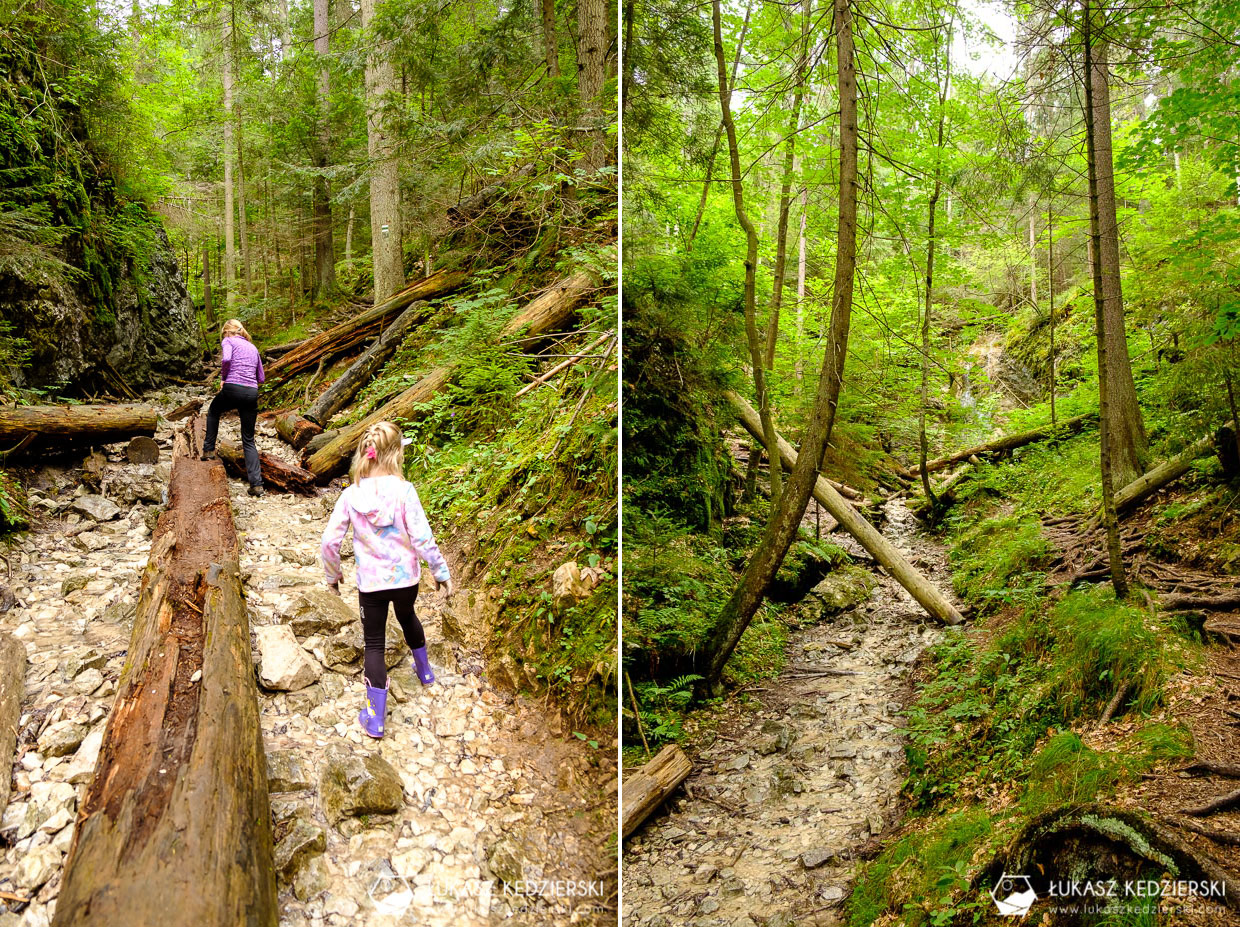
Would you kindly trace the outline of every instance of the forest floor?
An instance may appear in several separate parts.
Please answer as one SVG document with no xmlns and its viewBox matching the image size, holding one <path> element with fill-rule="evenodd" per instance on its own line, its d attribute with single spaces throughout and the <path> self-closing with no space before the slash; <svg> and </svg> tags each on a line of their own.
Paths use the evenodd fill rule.
<svg viewBox="0 0 1240 927">
<path fill-rule="evenodd" d="M 686 749 L 695 767 L 684 787 L 628 841 L 624 857 L 626 913 L 641 927 L 667 927 L 684 923 L 738 927 L 837 924 L 860 857 L 872 854 L 880 838 L 898 824 L 902 811 L 899 795 L 904 776 L 903 710 L 908 699 L 912 664 L 942 634 L 901 587 L 876 569 L 873 596 L 854 609 L 820 619 L 807 613 L 822 607 L 812 594 L 799 605 L 806 628 L 789 634 L 783 673 L 746 688 L 719 708 L 698 713 L 686 720 Z M 940 544 L 922 534 L 904 502 L 894 498 L 884 503 L 884 533 L 942 588 L 950 588 L 946 556 Z M 849 536 L 835 535 L 831 540 L 865 563 L 869 559 Z M 813 501 L 803 523 L 808 531 L 816 526 Z"/>
<path fill-rule="evenodd" d="M 282 927 L 334 925 L 615 923 L 615 753 L 565 735 L 557 714 L 544 703 L 502 691 L 483 676 L 485 656 L 445 637 L 443 616 L 470 593 L 463 588 L 448 605 L 431 591 L 417 601 L 438 679 L 430 688 L 419 684 L 407 655 L 392 672 L 386 737 L 376 742 L 362 735 L 355 720 L 364 696 L 358 661 L 325 654 L 323 636 L 302 640 L 319 678 L 311 686 L 287 693 L 259 690 L 262 731 L 268 756 Z M 172 426 L 160 420 L 161 464 L 127 464 L 120 445 L 110 448 L 101 486 L 106 505 L 86 506 L 80 469 L 50 464 L 30 472 L 31 502 L 40 515 L 33 530 L 9 541 L 12 600 L 0 603 L 0 626 L 26 644 L 29 658 L 13 777 L 16 787 L 0 828 L 6 848 L 0 860 L 0 890 L 34 899 L 0 914 L 1 927 L 47 925 L 54 908 L 79 799 L 91 775 L 128 643 L 151 531 L 168 480 Z M 241 565 L 252 627 L 277 623 L 293 612 L 314 612 L 323 585 L 318 542 L 339 489 L 313 497 L 270 494 L 257 500 L 246 495 L 244 481 L 231 481 L 234 517 L 242 546 Z M 404 802 L 396 815 L 364 814 L 331 825 L 323 813 L 323 771 L 351 755 L 382 757 L 396 769 Z M 259 449 L 293 460 L 293 454 L 260 419 Z M 164 413 L 190 397 L 167 393 L 156 398 Z M 342 600 L 356 611 L 351 571 L 347 565 Z M 239 439 L 235 415 L 221 424 L 221 439 Z M 360 640 L 360 621 L 343 630 Z"/>
</svg>

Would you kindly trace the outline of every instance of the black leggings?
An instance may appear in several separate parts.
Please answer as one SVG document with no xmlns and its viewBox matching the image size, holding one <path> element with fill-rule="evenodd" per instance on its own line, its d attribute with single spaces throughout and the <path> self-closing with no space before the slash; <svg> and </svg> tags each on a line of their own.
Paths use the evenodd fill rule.
<svg viewBox="0 0 1240 927">
<path fill-rule="evenodd" d="M 220 417 L 225 413 L 235 409 L 240 417 L 242 447 L 247 474 L 247 479 L 251 486 L 262 486 L 261 466 L 255 440 L 258 388 L 225 382 L 220 391 L 208 407 L 206 431 L 202 450 L 205 455 L 215 451 Z"/>
<path fill-rule="evenodd" d="M 387 672 L 385 660 L 386 624 L 389 603 L 391 603 L 408 645 L 414 650 L 425 646 L 425 635 L 414 608 L 418 590 L 418 584 L 405 587 L 371 592 L 358 592 L 361 609 L 365 648 L 364 661 L 365 678 L 372 687 L 383 688 L 387 685 Z"/>
</svg>

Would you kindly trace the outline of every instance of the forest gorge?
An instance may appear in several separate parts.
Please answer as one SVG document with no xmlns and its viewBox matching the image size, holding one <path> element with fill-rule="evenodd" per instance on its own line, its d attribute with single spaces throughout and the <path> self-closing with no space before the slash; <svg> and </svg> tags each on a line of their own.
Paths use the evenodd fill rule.
<svg viewBox="0 0 1240 927">
<path fill-rule="evenodd" d="M 505 5 L 409 0 L 14 0 L 0 4 L 0 460 L 0 754 L 13 772 L 0 777 L 0 924 L 153 923 L 353 924 L 616 923 L 617 904 L 618 295 L 616 11 L 600 0 Z M 458 588 L 450 599 L 426 586 L 417 603 L 438 681 L 424 687 L 390 622 L 388 734 L 374 742 L 360 733 L 362 640 L 354 589 L 326 592 L 318 543 L 364 430 L 377 420 L 394 420 L 405 434 L 404 475 L 415 484 Z M 205 409 L 219 385 L 222 324 L 241 320 L 265 360 L 256 435 L 266 496 L 246 497 L 238 417 L 223 418 L 216 461 L 203 457 Z"/>
<path fill-rule="evenodd" d="M 1240 677 L 1237 359 L 1240 217 L 1240 5 L 1222 0 L 1167 3 L 744 2 L 635 1 L 622 6 L 624 583 L 622 588 L 624 911 L 633 925 L 1004 924 L 1016 913 L 1046 924 L 1237 924 L 1237 681 Z M 1063 897 L 1065 883 L 1122 886 L 1145 881 L 1191 887 L 1099 898 Z"/>
</svg>

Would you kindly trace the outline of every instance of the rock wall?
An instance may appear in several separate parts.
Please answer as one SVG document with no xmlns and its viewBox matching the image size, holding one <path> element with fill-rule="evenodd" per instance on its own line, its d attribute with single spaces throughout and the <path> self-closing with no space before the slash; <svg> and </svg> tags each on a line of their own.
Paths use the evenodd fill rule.
<svg viewBox="0 0 1240 927">
<path fill-rule="evenodd" d="M 33 353 L 29 363 L 15 378 L 18 385 L 30 387 L 56 386 L 70 393 L 114 392 L 117 375 L 131 388 L 138 389 L 197 377 L 201 350 L 201 333 L 174 250 L 161 227 L 146 271 L 138 276 L 131 267 L 116 289 L 114 310 L 102 308 L 87 296 L 87 288 L 81 280 L 65 284 L 48 282 L 40 286 L 12 277 L 0 276 L 0 316 L 13 323 L 15 334 L 27 340 Z"/>
</svg>

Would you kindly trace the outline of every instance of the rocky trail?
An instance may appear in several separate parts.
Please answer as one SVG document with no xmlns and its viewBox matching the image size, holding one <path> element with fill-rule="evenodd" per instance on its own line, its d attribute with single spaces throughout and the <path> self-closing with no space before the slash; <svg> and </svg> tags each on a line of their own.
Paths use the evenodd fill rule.
<svg viewBox="0 0 1240 927">
<path fill-rule="evenodd" d="M 317 545 L 339 488 L 311 497 L 274 494 L 251 499 L 240 480 L 230 484 L 251 627 L 273 820 L 281 926 L 615 923 L 615 742 L 592 746 L 570 735 L 544 703 L 502 691 L 484 677 L 484 655 L 450 638 L 453 611 L 469 590 L 447 603 L 430 591 L 417 600 L 438 682 L 426 688 L 417 680 L 394 620 L 388 624 L 391 689 L 386 737 L 376 742 L 364 736 L 354 720 L 362 702 L 361 633 L 349 560 L 339 600 L 324 589 Z M 25 644 L 28 657 L 10 800 L 0 823 L 0 927 L 50 924 L 80 799 L 92 775 L 127 648 L 151 533 L 167 489 L 173 426 L 161 419 L 156 435 L 159 463 L 130 463 L 121 443 L 82 467 L 50 465 L 28 472 L 36 527 L 10 540 L 0 578 L 0 627 Z M 259 422 L 259 450 L 294 460 L 268 422 Z M 191 398 L 183 392 L 151 398 L 165 413 Z M 238 440 L 236 416 L 222 420 L 221 439 Z"/>
<path fill-rule="evenodd" d="M 898 818 L 898 794 L 904 775 L 903 737 L 899 734 L 912 664 L 943 633 L 901 587 L 883 573 L 873 573 L 873 595 L 856 592 L 857 574 L 850 569 L 829 575 L 798 607 L 819 610 L 823 619 L 789 635 L 786 667 L 779 677 L 750 688 L 715 713 L 694 718 L 686 747 L 695 767 L 683 788 L 633 836 L 625 847 L 625 911 L 642 927 L 688 924 L 735 927 L 780 927 L 839 923 L 858 859 Z M 942 589 L 951 589 L 945 555 L 937 544 L 917 532 L 915 519 L 900 499 L 884 502 L 885 534 Z M 869 559 L 852 538 L 839 533 L 831 539 L 864 562 Z M 815 514 L 812 501 L 804 527 L 814 530 Z"/>
</svg>

